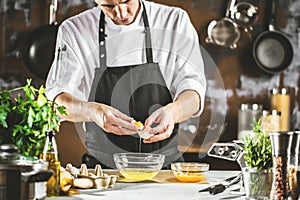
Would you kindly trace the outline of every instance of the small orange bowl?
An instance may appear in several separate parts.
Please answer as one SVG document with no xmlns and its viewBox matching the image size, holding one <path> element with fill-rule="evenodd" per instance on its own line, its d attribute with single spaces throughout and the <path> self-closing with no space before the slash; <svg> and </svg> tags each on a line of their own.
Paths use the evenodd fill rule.
<svg viewBox="0 0 300 200">
<path fill-rule="evenodd" d="M 206 172 L 209 170 L 209 164 L 205 163 L 196 163 L 188 162 L 190 163 L 184 162 L 177 162 L 171 164 L 171 167 L 173 174 L 179 181 L 184 182 L 198 182 L 202 181 L 205 177 Z"/>
</svg>

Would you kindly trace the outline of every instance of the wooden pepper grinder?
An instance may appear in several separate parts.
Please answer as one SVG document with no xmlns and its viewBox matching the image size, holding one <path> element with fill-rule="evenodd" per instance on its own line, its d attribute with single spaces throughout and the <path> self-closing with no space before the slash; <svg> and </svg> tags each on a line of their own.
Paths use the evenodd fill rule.
<svg viewBox="0 0 300 200">
<path fill-rule="evenodd" d="M 280 112 L 281 112 L 280 123 L 280 131 L 289 131 L 290 129 L 290 96 L 289 92 L 287 88 L 284 88 L 284 83 L 283 78 L 284 80 L 284 75 L 281 71 L 280 78 L 279 87 L 277 88 L 273 88 L 271 91 L 271 106 L 272 110 L 276 110 Z"/>
</svg>

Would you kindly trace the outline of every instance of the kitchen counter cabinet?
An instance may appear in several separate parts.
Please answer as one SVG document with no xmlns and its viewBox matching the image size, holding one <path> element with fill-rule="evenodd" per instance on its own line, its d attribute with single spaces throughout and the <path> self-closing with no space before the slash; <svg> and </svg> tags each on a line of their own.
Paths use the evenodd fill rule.
<svg viewBox="0 0 300 200">
<path fill-rule="evenodd" d="M 197 200 L 204 199 L 208 200 L 225 199 L 245 199 L 245 196 L 233 195 L 229 194 L 230 190 L 234 189 L 239 188 L 239 184 L 234 185 L 227 189 L 222 193 L 215 195 L 211 195 L 207 192 L 198 193 L 198 190 L 205 188 L 211 185 L 216 184 L 231 176 L 237 175 L 240 171 L 216 171 L 210 170 L 206 175 L 209 184 L 191 183 L 135 183 L 125 183 L 117 182 L 113 188 L 102 189 L 98 189 L 80 190 L 80 194 L 71 196 L 64 196 L 52 198 L 45 198 L 48 200 L 97 200 L 154 200 Z"/>
</svg>

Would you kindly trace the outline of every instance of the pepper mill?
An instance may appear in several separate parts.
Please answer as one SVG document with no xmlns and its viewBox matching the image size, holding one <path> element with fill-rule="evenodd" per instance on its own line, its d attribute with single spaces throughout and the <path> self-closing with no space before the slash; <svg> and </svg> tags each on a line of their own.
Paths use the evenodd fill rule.
<svg viewBox="0 0 300 200">
<path fill-rule="evenodd" d="M 293 132 L 272 132 L 269 134 L 271 140 L 273 160 L 273 182 L 270 197 L 271 200 L 292 200 L 289 184 L 289 168 L 290 162 L 291 146 L 292 142 Z"/>
<path fill-rule="evenodd" d="M 299 155 L 300 137 L 300 131 L 294 131 L 291 147 L 290 163 L 289 174 L 289 179 L 291 194 L 293 200 L 298 200 L 300 191 L 300 185 L 299 174 L 300 170 L 299 161 Z M 298 179 L 297 181 L 297 177 L 298 175 Z"/>
</svg>

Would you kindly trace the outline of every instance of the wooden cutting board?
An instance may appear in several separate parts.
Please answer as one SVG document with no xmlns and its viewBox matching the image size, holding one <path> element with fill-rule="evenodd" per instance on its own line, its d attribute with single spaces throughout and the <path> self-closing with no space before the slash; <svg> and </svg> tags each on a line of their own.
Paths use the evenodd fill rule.
<svg viewBox="0 0 300 200">
<path fill-rule="evenodd" d="M 171 170 L 161 170 L 153 179 L 149 180 L 136 180 L 128 179 L 124 177 L 117 171 L 105 171 L 104 169 L 104 173 L 106 173 L 110 175 L 115 174 L 113 175 L 118 175 L 119 177 L 117 181 L 118 182 L 134 183 L 141 182 L 167 183 L 187 183 L 185 182 L 181 182 L 175 178 Z M 205 178 L 200 181 L 195 183 L 203 184 L 207 184 L 209 183 L 207 179 Z"/>
</svg>

